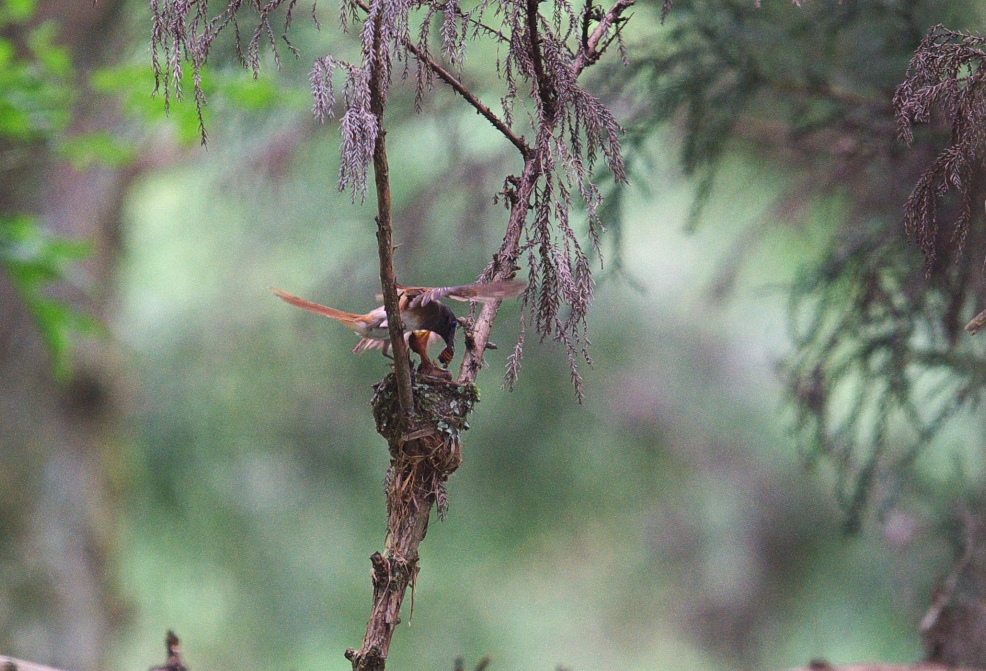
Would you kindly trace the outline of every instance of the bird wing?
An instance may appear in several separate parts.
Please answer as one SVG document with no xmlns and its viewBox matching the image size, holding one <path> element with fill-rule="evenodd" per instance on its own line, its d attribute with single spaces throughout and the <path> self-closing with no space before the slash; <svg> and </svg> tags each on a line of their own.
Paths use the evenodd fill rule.
<svg viewBox="0 0 986 671">
<path fill-rule="evenodd" d="M 359 354 L 368 350 L 381 349 L 386 356 L 389 352 L 390 340 L 380 340 L 368 338 L 363 338 L 356 346 L 353 351 L 354 354 Z M 416 332 L 422 334 L 427 334 L 427 338 L 426 347 L 428 348 L 437 343 L 443 342 L 442 336 L 434 332 L 425 330 Z M 410 331 L 404 333 L 405 342 L 409 339 L 412 332 Z"/>
<path fill-rule="evenodd" d="M 401 287 L 400 291 L 410 299 L 409 307 L 413 308 L 423 306 L 446 297 L 463 302 L 486 302 L 514 297 L 522 293 L 527 286 L 525 282 L 514 280 L 483 283 L 479 282 L 470 284 L 450 287 Z"/>
</svg>

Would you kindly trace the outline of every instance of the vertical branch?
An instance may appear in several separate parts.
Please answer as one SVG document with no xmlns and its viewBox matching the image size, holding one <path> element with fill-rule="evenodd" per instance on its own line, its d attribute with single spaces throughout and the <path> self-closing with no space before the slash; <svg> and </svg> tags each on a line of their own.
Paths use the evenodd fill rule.
<svg viewBox="0 0 986 671">
<path fill-rule="evenodd" d="M 373 153 L 373 162 L 378 209 L 376 221 L 381 283 L 395 365 L 402 421 L 414 413 L 413 398 L 411 389 L 409 352 L 403 336 L 404 331 L 400 310 L 396 278 L 393 261 L 393 239 L 391 194 L 389 180 L 389 166 L 386 148 L 386 132 L 383 119 L 385 110 L 387 78 L 387 54 L 382 39 L 384 13 L 379 6 L 371 17 L 374 29 L 371 68 L 369 83 L 370 95 L 370 111 L 375 117 L 378 128 Z"/>
<path fill-rule="evenodd" d="M 400 621 L 399 614 L 407 588 L 412 584 L 418 570 L 418 547 L 425 537 L 435 495 L 424 485 L 422 476 L 411 464 L 422 463 L 409 457 L 422 447 L 419 440 L 405 441 L 405 434 L 415 413 L 408 348 L 403 336 L 404 329 L 393 262 L 393 236 L 391 199 L 384 119 L 388 73 L 388 56 L 382 35 L 384 14 L 381 4 L 387 0 L 379 0 L 368 16 L 373 28 L 372 51 L 369 55 L 370 71 L 370 111 L 376 117 L 377 131 L 373 154 L 373 161 L 378 210 L 376 221 L 381 283 L 394 361 L 394 379 L 397 389 L 396 431 L 387 437 L 392 458 L 388 489 L 388 521 L 385 551 L 372 554 L 373 606 L 362 646 L 359 651 L 350 649 L 345 652 L 355 671 L 384 671 L 394 630 Z"/>
<path fill-rule="evenodd" d="M 526 0 L 526 22 L 527 26 L 529 55 L 534 71 L 534 77 L 541 104 L 541 120 L 550 120 L 553 124 L 555 113 L 557 96 L 545 73 L 538 30 L 539 8 L 540 0 Z"/>
<path fill-rule="evenodd" d="M 499 251 L 494 255 L 494 259 L 484 274 L 484 279 L 495 281 L 511 279 L 515 274 L 521 250 L 521 239 L 527 216 L 531 208 L 531 197 L 541 172 L 541 162 L 537 154 L 537 148 L 542 145 L 542 136 L 546 131 L 544 124 L 540 129 L 535 151 L 525 159 L 524 168 L 516 191 L 508 196 L 512 200 L 506 235 Z M 482 367 L 484 354 L 493 322 L 500 308 L 501 301 L 490 301 L 484 305 L 472 329 L 473 346 L 466 351 L 458 378 L 458 383 L 473 383 Z"/>
<path fill-rule="evenodd" d="M 503 242 L 493 261 L 484 273 L 484 280 L 497 281 L 511 279 L 518 268 L 523 233 L 537 183 L 544 171 L 543 157 L 551 154 L 550 142 L 559 122 L 557 107 L 557 91 L 553 88 L 545 70 L 540 38 L 538 34 L 538 0 L 526 0 L 526 27 L 528 34 L 527 47 L 540 103 L 536 141 L 530 151 L 526 152 L 523 173 L 515 182 L 516 188 L 508 194 L 511 204 L 509 221 Z M 635 0 L 616 0 L 613 6 L 599 17 L 597 27 L 589 34 L 587 20 L 583 24 L 583 40 L 578 53 L 571 66 L 573 78 L 577 78 L 586 68 L 596 62 L 605 48 L 604 38 L 626 18 L 622 15 L 634 4 Z M 473 346 L 465 355 L 458 378 L 458 383 L 473 383 L 483 365 L 483 358 L 492 325 L 500 308 L 500 301 L 492 301 L 485 304 L 472 329 Z"/>
</svg>

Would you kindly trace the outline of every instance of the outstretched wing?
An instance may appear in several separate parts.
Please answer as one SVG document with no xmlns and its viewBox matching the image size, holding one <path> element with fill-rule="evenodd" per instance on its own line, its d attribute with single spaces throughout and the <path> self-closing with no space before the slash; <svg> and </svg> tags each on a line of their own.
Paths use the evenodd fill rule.
<svg viewBox="0 0 986 671">
<path fill-rule="evenodd" d="M 423 306 L 446 297 L 463 302 L 486 302 L 514 297 L 523 292 L 527 285 L 523 282 L 515 280 L 508 280 L 499 282 L 475 283 L 451 287 L 402 287 L 401 291 L 411 300 L 409 306 L 413 308 Z"/>
</svg>

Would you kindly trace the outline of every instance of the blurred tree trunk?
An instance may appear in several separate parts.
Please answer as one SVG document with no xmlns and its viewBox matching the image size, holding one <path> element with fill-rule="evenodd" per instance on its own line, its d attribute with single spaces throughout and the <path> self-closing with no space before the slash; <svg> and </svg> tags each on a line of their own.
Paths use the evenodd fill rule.
<svg viewBox="0 0 986 671">
<path fill-rule="evenodd" d="M 47 353 L 35 325 L 8 278 L 0 272 L 0 577 L 0 651 L 80 671 L 101 668 L 109 632 L 122 620 L 123 604 L 114 590 L 111 560 L 116 524 L 118 483 L 112 478 L 122 454 L 113 367 L 107 341 L 77 343 L 72 380 L 61 385 L 54 380 Z M 82 266 L 79 287 L 57 287 L 60 296 L 81 312 L 103 321 L 111 304 L 112 279 L 117 253 L 120 204 L 135 173 L 99 167 L 77 173 L 39 141 L 16 153 L 28 159 L 0 167 L 0 214 L 26 213 L 38 218 L 48 230 L 75 239 L 88 239 L 93 245 L 93 254 Z M 49 20 L 59 25 L 57 42 L 70 48 L 81 87 L 88 72 L 117 53 L 113 47 L 121 31 L 122 0 L 101 0 L 97 3 L 68 0 L 40 0 L 36 21 Z M 73 131 L 109 126 L 115 119 L 114 112 L 100 107 L 104 102 L 83 89 L 73 114 Z"/>
</svg>

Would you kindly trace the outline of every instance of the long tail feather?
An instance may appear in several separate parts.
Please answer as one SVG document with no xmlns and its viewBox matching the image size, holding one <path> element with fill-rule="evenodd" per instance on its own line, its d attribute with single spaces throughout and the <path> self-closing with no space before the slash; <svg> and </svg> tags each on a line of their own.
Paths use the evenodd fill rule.
<svg viewBox="0 0 986 671">
<path fill-rule="evenodd" d="M 279 298 L 292 305 L 320 315 L 328 317 L 337 320 L 355 330 L 359 330 L 363 325 L 365 320 L 362 316 L 338 310 L 309 301 L 280 290 L 272 288 L 272 290 Z"/>
</svg>

